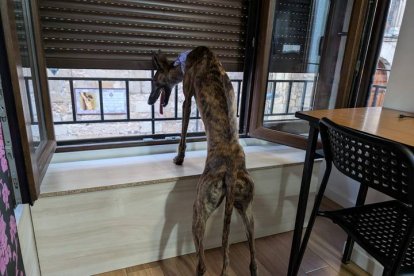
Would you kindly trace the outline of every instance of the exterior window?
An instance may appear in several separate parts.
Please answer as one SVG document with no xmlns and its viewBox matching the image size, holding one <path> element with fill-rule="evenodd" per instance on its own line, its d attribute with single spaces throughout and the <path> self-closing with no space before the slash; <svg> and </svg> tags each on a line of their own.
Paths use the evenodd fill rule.
<svg viewBox="0 0 414 276">
<path fill-rule="evenodd" d="M 347 40 L 348 27 L 353 8 L 353 1 L 330 1 L 324 0 L 310 1 L 301 1 L 283 0 L 277 1 L 269 0 L 264 3 L 262 18 L 265 18 L 260 28 L 261 39 L 258 47 L 264 49 L 259 55 L 257 61 L 255 84 L 255 96 L 252 105 L 254 112 L 251 117 L 250 134 L 253 136 L 299 147 L 303 147 L 306 142 L 302 137 L 308 133 L 308 123 L 295 119 L 295 112 L 317 109 L 336 108 L 341 78 L 341 68 Z"/>
<path fill-rule="evenodd" d="M 390 4 L 383 37 L 380 51 L 368 98 L 367 102 L 367 106 L 382 106 L 387 88 L 387 85 L 392 67 L 393 60 L 403 16 L 404 14 L 406 4 L 406 0 L 392 0 Z"/>
</svg>

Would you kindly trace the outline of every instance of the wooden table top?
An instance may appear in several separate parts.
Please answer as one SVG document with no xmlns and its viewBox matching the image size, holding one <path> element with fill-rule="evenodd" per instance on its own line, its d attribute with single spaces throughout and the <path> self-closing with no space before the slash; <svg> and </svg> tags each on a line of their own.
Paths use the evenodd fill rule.
<svg viewBox="0 0 414 276">
<path fill-rule="evenodd" d="M 351 108 L 324 110 L 302 111 L 296 113 L 296 117 L 312 122 L 318 122 L 320 119 L 325 117 L 338 124 L 375 135 L 407 145 L 414 148 L 414 118 L 399 118 L 399 114 L 414 116 L 414 114 L 380 107 L 368 107 L 364 108 Z"/>
</svg>

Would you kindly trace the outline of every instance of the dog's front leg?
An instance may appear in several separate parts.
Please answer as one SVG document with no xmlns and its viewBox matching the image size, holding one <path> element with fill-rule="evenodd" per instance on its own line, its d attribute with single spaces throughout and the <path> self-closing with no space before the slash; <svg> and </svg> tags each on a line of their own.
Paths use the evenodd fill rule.
<svg viewBox="0 0 414 276">
<path fill-rule="evenodd" d="M 174 159 L 174 163 L 177 165 L 182 165 L 182 164 L 184 160 L 186 147 L 186 135 L 187 133 L 190 116 L 191 110 L 191 97 L 186 97 L 186 98 L 183 103 L 183 111 L 182 126 L 181 137 L 178 149 L 178 153 L 176 157 Z"/>
<path fill-rule="evenodd" d="M 178 149 L 178 153 L 176 157 L 174 159 L 174 163 L 177 165 L 182 165 L 182 164 L 184 160 L 186 147 L 186 138 L 191 110 L 191 100 L 193 93 L 192 93 L 190 76 L 186 75 L 183 82 L 183 91 L 185 98 L 182 109 L 182 126 L 181 137 Z"/>
</svg>

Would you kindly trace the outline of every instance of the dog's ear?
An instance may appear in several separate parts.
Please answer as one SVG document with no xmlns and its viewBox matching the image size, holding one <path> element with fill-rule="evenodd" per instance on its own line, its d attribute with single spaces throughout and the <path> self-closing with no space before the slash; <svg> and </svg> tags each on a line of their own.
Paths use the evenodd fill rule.
<svg viewBox="0 0 414 276">
<path fill-rule="evenodd" d="M 165 55 L 163 54 L 159 51 L 158 53 L 153 53 L 152 59 L 154 65 L 157 70 L 165 70 L 165 71 L 169 69 L 169 63 Z"/>
</svg>

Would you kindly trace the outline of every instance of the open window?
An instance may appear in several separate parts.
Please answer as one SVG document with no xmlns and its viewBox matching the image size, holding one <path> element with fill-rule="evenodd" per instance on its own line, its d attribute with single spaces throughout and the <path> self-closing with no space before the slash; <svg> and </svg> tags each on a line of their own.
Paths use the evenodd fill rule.
<svg viewBox="0 0 414 276">
<path fill-rule="evenodd" d="M 351 107 L 350 100 L 355 82 L 355 76 L 360 75 L 360 53 L 364 46 L 364 37 L 370 37 L 373 18 L 381 16 L 377 13 L 378 1 L 326 0 L 268 0 L 263 2 L 258 48 L 263 50 L 258 53 L 256 64 L 254 96 L 252 103 L 252 112 L 250 122 L 250 135 L 255 137 L 273 141 L 301 148 L 305 148 L 308 129 L 307 123 L 295 118 L 295 112 L 300 111 Z"/>
<path fill-rule="evenodd" d="M 37 199 L 40 192 L 40 185 L 52 156 L 55 150 L 56 144 L 54 137 L 53 124 L 51 113 L 45 64 L 42 44 L 40 34 L 37 1 L 23 0 L 3 0 L 1 4 L 1 27 L 0 32 L 1 73 L 2 85 L 13 150 L 13 157 L 16 164 L 16 171 L 12 172 L 13 181 L 18 180 L 19 184 L 15 183 L 15 196 L 17 203 L 32 203 Z"/>
</svg>

